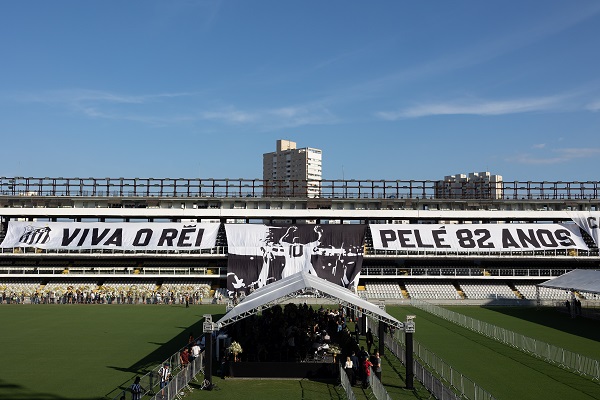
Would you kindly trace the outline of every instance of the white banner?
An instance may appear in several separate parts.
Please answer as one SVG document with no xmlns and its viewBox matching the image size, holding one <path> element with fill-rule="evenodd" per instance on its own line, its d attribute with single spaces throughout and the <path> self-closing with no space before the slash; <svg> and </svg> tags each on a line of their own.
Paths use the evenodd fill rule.
<svg viewBox="0 0 600 400">
<path fill-rule="evenodd" d="M 520 251 L 574 249 L 589 250 L 582 237 L 578 227 L 574 224 L 476 224 L 472 225 L 458 224 L 370 224 L 374 248 L 378 250 L 449 251 Z"/>
<path fill-rule="evenodd" d="M 600 227 L 600 213 L 582 212 L 569 212 L 569 214 L 575 223 L 589 235 L 594 241 L 597 247 L 600 247 L 599 235 Z"/>
<path fill-rule="evenodd" d="M 25 247 L 33 247 L 45 249 L 107 249 L 130 250 L 194 250 L 211 248 L 215 247 L 216 239 L 220 223 L 109 223 L 95 222 L 91 223 L 65 222 L 24 222 L 10 221 L 5 239 L 0 246 L 4 248 Z"/>
</svg>

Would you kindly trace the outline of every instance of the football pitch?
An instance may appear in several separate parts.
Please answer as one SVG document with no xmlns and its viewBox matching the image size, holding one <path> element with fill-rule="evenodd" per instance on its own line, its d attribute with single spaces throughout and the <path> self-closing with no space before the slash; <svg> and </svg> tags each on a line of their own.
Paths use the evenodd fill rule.
<svg viewBox="0 0 600 400">
<path fill-rule="evenodd" d="M 224 306 L 208 305 L 186 307 L 175 305 L 1 305 L 0 310 L 0 336 L 2 340 L 0 370 L 0 399 L 80 400 L 103 399 L 136 375 L 155 366 L 185 345 L 190 334 L 200 335 L 202 330 L 202 316 L 210 312 L 217 320 L 225 311 Z M 415 340 L 436 354 L 457 371 L 468 377 L 499 399 L 600 399 L 600 384 L 540 360 L 427 313 L 410 307 L 388 306 L 386 311 L 402 321 L 408 313 L 417 315 Z M 573 319 L 553 309 L 452 307 L 452 310 L 600 360 L 600 321 Z M 280 399 L 345 399 L 344 391 L 335 385 L 304 380 L 239 380 L 214 378 L 220 390 L 209 392 L 197 390 L 185 397 L 191 400 L 209 398 Z M 383 381 L 393 399 L 425 399 L 429 397 L 421 388 L 413 392 L 402 389 L 404 369 L 389 352 L 384 359 Z M 369 394 L 356 390 L 357 398 L 367 398 Z"/>
</svg>

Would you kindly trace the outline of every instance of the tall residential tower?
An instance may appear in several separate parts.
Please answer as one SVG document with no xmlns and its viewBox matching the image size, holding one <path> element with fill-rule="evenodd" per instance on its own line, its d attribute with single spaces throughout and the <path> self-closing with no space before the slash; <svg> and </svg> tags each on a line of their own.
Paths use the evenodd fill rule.
<svg viewBox="0 0 600 400">
<path fill-rule="evenodd" d="M 263 179 L 265 182 L 265 191 L 264 195 L 270 197 L 287 197 L 296 196 L 319 197 L 321 192 L 322 166 L 322 150 L 313 148 L 296 148 L 296 143 L 288 140 L 277 140 L 277 147 L 275 152 L 267 153 L 263 154 Z"/>
</svg>

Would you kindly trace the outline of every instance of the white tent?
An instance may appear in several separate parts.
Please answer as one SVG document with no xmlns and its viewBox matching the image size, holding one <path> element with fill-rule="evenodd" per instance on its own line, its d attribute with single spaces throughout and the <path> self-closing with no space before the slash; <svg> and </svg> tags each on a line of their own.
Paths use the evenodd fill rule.
<svg viewBox="0 0 600 400">
<path fill-rule="evenodd" d="M 368 316 L 400 329 L 404 329 L 404 324 L 374 304 L 362 299 L 350 290 L 306 272 L 300 272 L 260 288 L 246 297 L 217 322 L 217 328 L 224 327 L 237 321 L 292 298 L 307 294 L 313 294 L 321 297 L 335 299 L 340 304 L 355 310 L 359 310 Z"/>
<path fill-rule="evenodd" d="M 600 294 L 600 271 L 596 270 L 586 270 L 578 269 L 569 272 L 558 277 L 547 281 L 538 285 L 539 286 L 560 289 L 582 291 L 591 293 Z"/>
</svg>

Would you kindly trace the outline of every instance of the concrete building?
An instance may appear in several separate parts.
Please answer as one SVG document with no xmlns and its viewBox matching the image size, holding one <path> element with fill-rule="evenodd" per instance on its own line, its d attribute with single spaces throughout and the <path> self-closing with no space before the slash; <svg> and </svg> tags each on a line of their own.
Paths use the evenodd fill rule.
<svg viewBox="0 0 600 400">
<path fill-rule="evenodd" d="M 503 195 L 502 175 L 493 175 L 487 172 L 474 172 L 467 174 L 460 174 L 445 176 L 443 180 L 437 181 L 435 187 L 435 198 L 441 198 L 458 199 L 462 198 L 479 199 L 501 199 Z"/>
<path fill-rule="evenodd" d="M 283 197 L 296 196 L 319 197 L 321 193 L 322 167 L 322 150 L 313 148 L 296 148 L 296 142 L 285 140 L 277 140 L 276 152 L 267 153 L 263 154 L 263 179 L 265 182 L 265 191 L 264 195 L 270 197 Z"/>
</svg>

